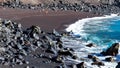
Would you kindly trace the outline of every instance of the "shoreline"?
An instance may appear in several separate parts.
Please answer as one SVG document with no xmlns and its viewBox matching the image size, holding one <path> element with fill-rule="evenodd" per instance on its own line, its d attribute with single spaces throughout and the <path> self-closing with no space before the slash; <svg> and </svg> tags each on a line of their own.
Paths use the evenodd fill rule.
<svg viewBox="0 0 120 68">
<path fill-rule="evenodd" d="M 9 19 L 15 22 L 19 23 L 23 25 L 23 28 L 27 28 L 33 25 L 38 26 L 42 29 L 41 30 L 45 31 L 46 32 L 52 32 L 53 29 L 55 29 L 59 32 L 64 32 L 64 30 L 66 27 L 66 25 L 72 24 L 81 19 L 94 17 L 99 16 L 101 15 L 97 15 L 86 12 L 82 12 L 66 11 L 58 11 L 56 12 L 48 10 L 41 11 L 37 10 L 29 10 L 31 11 L 24 9 L 26 10 L 22 9 L 13 9 L 5 8 L 7 9 L 3 8 L 5 9 L 0 10 L 0 18 L 3 17 L 5 19 Z M 75 59 L 76 59 L 76 57 L 73 52 L 75 50 L 71 51 L 73 50 L 66 47 L 65 49 L 64 47 L 60 49 L 60 51 L 56 49 L 53 49 L 53 50 L 43 46 L 40 47 L 44 47 L 39 49 L 38 50 L 38 51 L 33 52 L 31 57 L 31 53 L 30 55 L 26 57 L 28 61 L 30 61 L 30 64 L 28 64 L 31 68 L 34 65 L 39 66 L 37 67 L 41 66 L 41 68 L 46 68 L 47 64 L 49 66 L 51 66 L 51 68 L 57 65 L 60 67 L 61 66 L 65 66 L 65 64 L 63 63 L 59 63 L 61 64 L 53 62 L 49 61 L 54 59 L 54 61 L 62 62 L 66 56 L 62 56 L 62 60 L 57 61 L 59 60 L 56 59 L 59 58 L 61 59 L 61 57 L 59 57 L 59 55 L 56 57 L 56 52 L 57 50 L 57 53 L 60 54 L 60 53 L 64 55 L 66 55 L 66 54 Z M 45 34 L 43 33 L 44 34 L 40 34 L 40 40 L 43 39 L 41 40 L 45 42 L 41 42 L 43 43 L 46 42 L 47 44 L 46 39 L 47 39 L 49 45 L 46 46 L 52 45 L 51 42 L 53 43 L 54 42 L 53 38 L 57 38 L 54 40 L 58 42 L 61 44 L 61 40 L 58 40 L 57 34 Z M 36 36 L 35 38 L 34 35 L 33 36 L 33 37 L 31 36 L 30 38 L 34 40 L 34 41 L 32 41 L 32 42 L 33 46 L 34 44 L 33 42 L 35 41 L 38 41 L 38 39 L 36 40 Z M 70 39 L 66 38 L 69 39 L 64 41 L 66 42 L 70 41 L 71 43 Z M 40 55 L 41 57 L 41 53 L 43 58 L 39 58 Z M 34 30 L 35 29 L 36 29 L 35 27 L 32 32 L 33 32 L 33 34 L 34 34 Z M 81 60 L 84 59 L 86 60 L 83 56 Z M 49 53 L 50 52 L 55 53 L 55 54 L 53 54 Z M 80 52 L 84 53 L 86 52 L 82 51 Z M 92 53 L 90 54 L 94 57 L 94 53 L 93 56 Z M 29 37 L 29 34 L 25 34 L 28 36 Z M 43 55 L 43 53 L 44 51 L 45 52 L 44 54 L 46 55 Z M 98 63 L 99 61 L 96 60 L 97 58 L 95 59 Z M 48 50 L 48 52 L 47 54 L 46 50 Z M 55 43 L 56 45 L 53 46 L 57 46 L 57 44 Z M 90 47 L 89 49 L 87 49 L 89 52 Z M 75 62 L 74 65 L 77 65 Z M 18 38 L 18 40 L 22 40 L 20 39 Z M 31 40 L 30 40 L 27 38 L 30 42 Z M 21 66 L 21 67 L 25 67 L 23 66 L 25 65 Z M 17 49 L 21 50 L 20 48 Z M 15 38 L 14 41 L 16 41 Z M 112 54 L 113 56 L 115 55 L 113 54 Z M 51 35 L 52 35 L 52 39 L 51 36 Z M 43 37 L 45 36 L 46 38 Z M 59 46 L 58 49 L 60 48 Z M 102 65 L 102 60 L 101 63 Z M 31 28 L 30 30 L 32 30 Z M 16 46 L 15 44 L 14 46 Z M 34 51 L 34 47 L 33 50 Z M 87 55 L 89 55 L 88 53 Z M 115 64 L 117 64 L 116 62 Z M 16 17 L 18 18 L 15 18 Z M 27 33 L 27 30 L 26 31 Z M 13 35 L 14 37 L 14 34 Z M 61 39 L 61 36 L 60 37 Z M 43 40 L 44 39 L 46 40 Z M 74 44 L 74 41 L 73 42 Z M 37 44 L 38 46 L 38 43 Z M 90 45 L 91 47 L 91 44 Z M 44 49 L 45 48 L 47 49 Z M 33 58 L 34 57 L 36 58 Z M 30 60 L 29 59 L 30 57 Z M 36 61 L 33 61 L 34 60 Z M 38 60 L 40 61 L 37 61 Z M 39 64 L 41 65 L 38 65 Z M 97 65 L 96 66 L 97 68 Z"/>
<path fill-rule="evenodd" d="M 53 32 L 47 33 L 43 31 L 37 26 L 32 26 L 25 30 L 21 29 L 22 27 L 22 25 L 15 23 L 11 21 L 4 20 L 2 21 L 1 22 L 1 27 L 0 25 L 1 30 L 0 32 L 2 32 L 0 35 L 0 36 L 4 35 L 8 38 L 0 37 L 8 40 L 6 41 L 3 40 L 4 43 L 10 42 L 9 47 L 7 44 L 3 45 L 0 46 L 2 47 L 0 50 L 4 52 L 3 53 L 2 58 L 6 58 L 8 61 L 4 60 L 2 60 L 0 67 L 5 67 L 10 68 L 6 66 L 8 66 L 17 68 L 32 67 L 45 68 L 49 66 L 51 66 L 51 68 L 60 67 L 65 67 L 72 68 L 75 66 L 77 66 L 79 68 L 81 66 L 97 68 L 102 67 L 107 67 L 109 68 L 109 64 L 104 62 L 110 62 L 110 64 L 114 63 L 116 65 L 110 66 L 114 67 L 117 66 L 117 61 L 113 58 L 117 57 L 116 58 L 119 59 L 119 55 L 117 56 L 118 52 L 114 51 L 120 49 L 118 48 L 120 44 L 119 43 L 115 43 L 105 52 L 92 43 L 87 44 L 83 44 L 82 41 L 83 40 L 78 40 L 78 39 L 68 34 L 60 34 L 56 32 Z M 6 55 L 10 55 L 11 57 L 12 58 L 4 56 Z M 10 61 L 8 60 L 14 60 L 16 59 L 18 61 Z M 100 50 L 95 51 L 96 48 Z M 77 51 L 78 48 L 79 53 L 76 53 Z M 9 42 L 8 39 L 11 39 Z M 109 55 L 110 57 L 106 56 Z M 93 51 L 90 50 L 93 49 Z M 16 39 L 17 36 L 17 41 Z M 11 44 L 14 43 L 16 44 Z M 28 48 L 27 50 L 25 49 Z M 106 59 L 107 57 L 107 61 Z M 74 44 L 75 43 L 77 44 Z"/>
</svg>

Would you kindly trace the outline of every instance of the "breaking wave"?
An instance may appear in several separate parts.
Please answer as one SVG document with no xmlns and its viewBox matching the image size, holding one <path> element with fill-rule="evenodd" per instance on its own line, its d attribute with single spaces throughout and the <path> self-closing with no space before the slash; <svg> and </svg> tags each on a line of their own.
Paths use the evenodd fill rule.
<svg viewBox="0 0 120 68">
<path fill-rule="evenodd" d="M 110 46 L 112 43 L 119 42 L 120 40 L 120 16 L 119 16 L 116 14 L 110 14 L 112 15 L 107 15 L 99 17 L 87 18 L 79 20 L 74 23 L 68 26 L 70 27 L 66 28 L 67 33 L 68 32 L 72 31 L 74 35 L 81 36 L 82 39 L 87 42 L 91 42 L 101 46 L 104 45 Z"/>
</svg>

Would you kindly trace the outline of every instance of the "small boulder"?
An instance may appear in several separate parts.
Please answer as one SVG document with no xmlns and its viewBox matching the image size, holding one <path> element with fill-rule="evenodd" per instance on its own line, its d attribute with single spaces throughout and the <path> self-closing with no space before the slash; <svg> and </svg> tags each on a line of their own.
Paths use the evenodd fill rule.
<svg viewBox="0 0 120 68">
<path fill-rule="evenodd" d="M 92 65 L 104 66 L 105 64 L 102 62 L 93 62 Z"/>
<path fill-rule="evenodd" d="M 92 55 L 88 55 L 88 58 L 91 59 L 95 56 Z"/>
<path fill-rule="evenodd" d="M 54 57 L 53 57 L 50 59 L 54 62 L 63 63 L 64 61 L 64 57 L 59 55 Z"/>
<path fill-rule="evenodd" d="M 85 63 L 83 62 L 80 63 L 75 66 L 78 68 L 85 68 Z"/>
<path fill-rule="evenodd" d="M 114 61 L 113 57 L 109 57 L 105 58 L 105 61 L 112 62 Z"/>
<path fill-rule="evenodd" d="M 73 56 L 73 53 L 71 51 L 67 50 L 59 50 L 58 53 L 60 55 L 64 55 L 69 56 L 67 55 L 72 56 Z"/>
<path fill-rule="evenodd" d="M 95 45 L 96 44 L 90 43 L 85 46 L 90 47 L 94 47 Z"/>
<path fill-rule="evenodd" d="M 99 62 L 100 61 L 99 58 L 98 58 L 95 56 L 92 58 L 93 62 Z"/>
<path fill-rule="evenodd" d="M 73 54 L 72 59 L 77 59 L 78 58 L 75 54 L 74 56 Z"/>
</svg>

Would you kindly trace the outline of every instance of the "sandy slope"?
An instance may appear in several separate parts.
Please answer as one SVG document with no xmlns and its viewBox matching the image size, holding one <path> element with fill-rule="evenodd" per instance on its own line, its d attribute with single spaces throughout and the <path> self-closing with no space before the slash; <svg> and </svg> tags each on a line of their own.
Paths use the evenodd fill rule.
<svg viewBox="0 0 120 68">
<path fill-rule="evenodd" d="M 60 30 L 60 31 L 64 29 L 65 27 L 66 29 L 65 25 L 73 23 L 79 19 L 83 18 L 97 16 L 95 15 L 90 13 L 82 12 L 66 11 L 56 11 L 56 12 L 48 10 L 43 10 L 45 11 L 41 10 L 31 10 L 17 9 L 1 8 L 0 9 L 0 18 L 9 19 L 17 22 L 20 23 L 26 27 L 28 27 L 32 25 L 39 25 L 43 30 L 47 30 L 48 31 L 54 29 Z"/>
</svg>

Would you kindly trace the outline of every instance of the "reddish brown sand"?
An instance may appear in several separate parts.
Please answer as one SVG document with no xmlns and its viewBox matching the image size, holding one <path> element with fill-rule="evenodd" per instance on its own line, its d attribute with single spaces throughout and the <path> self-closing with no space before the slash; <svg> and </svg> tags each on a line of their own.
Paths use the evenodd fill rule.
<svg viewBox="0 0 120 68">
<path fill-rule="evenodd" d="M 41 27 L 43 29 L 41 30 L 50 31 L 53 29 L 55 29 L 59 31 L 65 31 L 63 30 L 67 27 L 65 26 L 73 23 L 78 20 L 82 18 L 97 16 L 99 15 L 95 15 L 91 13 L 82 12 L 66 11 L 58 11 L 54 12 L 56 11 L 40 10 L 32 10 L 16 9 L 0 8 L 0 18 L 9 19 L 16 22 L 21 23 L 24 27 L 28 27 L 32 25 L 37 25 Z"/>
</svg>

